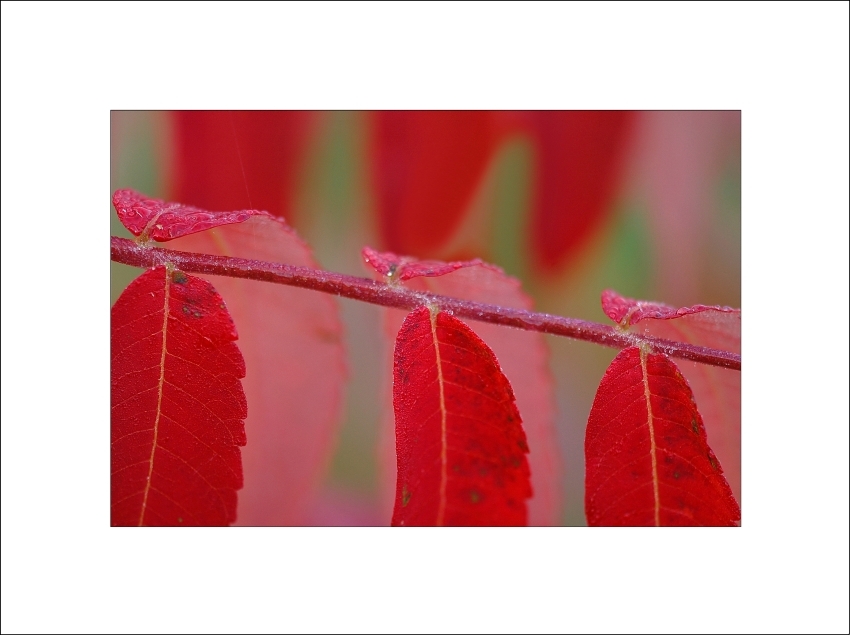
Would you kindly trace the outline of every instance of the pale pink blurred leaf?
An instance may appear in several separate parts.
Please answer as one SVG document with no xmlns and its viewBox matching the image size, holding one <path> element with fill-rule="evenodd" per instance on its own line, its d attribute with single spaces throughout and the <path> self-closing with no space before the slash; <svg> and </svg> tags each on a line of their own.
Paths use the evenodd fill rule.
<svg viewBox="0 0 850 635">
<path fill-rule="evenodd" d="M 244 489 L 240 492 L 236 525 L 296 525 L 308 522 L 308 510 L 325 473 L 333 448 L 340 416 L 342 391 L 346 373 L 341 329 L 336 302 L 327 295 L 307 290 L 244 279 L 215 277 L 214 282 L 230 310 L 237 327 L 247 370 L 243 383 L 248 403 L 248 414 L 245 425 L 248 442 L 243 451 Z M 240 224 L 223 226 L 171 242 L 173 249 L 240 257 L 303 266 L 316 266 L 309 248 L 281 219 L 263 214 Z"/>
<path fill-rule="evenodd" d="M 636 180 L 644 185 L 639 195 L 645 199 L 654 228 L 653 239 L 660 288 L 666 296 L 685 303 L 699 291 L 702 247 L 714 217 L 718 212 L 714 189 L 731 141 L 740 138 L 740 111 L 645 111 L 639 115 L 635 159 Z"/>
<path fill-rule="evenodd" d="M 314 498 L 307 512 L 305 524 L 315 527 L 338 527 L 379 526 L 387 524 L 386 519 L 379 515 L 377 507 L 374 501 L 354 491 L 344 490 L 324 485 Z"/>
</svg>

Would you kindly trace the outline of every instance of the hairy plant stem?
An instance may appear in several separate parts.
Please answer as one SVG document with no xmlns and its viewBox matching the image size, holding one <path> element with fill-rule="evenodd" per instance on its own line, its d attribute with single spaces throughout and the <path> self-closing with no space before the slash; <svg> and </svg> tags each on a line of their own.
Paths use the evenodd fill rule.
<svg viewBox="0 0 850 635">
<path fill-rule="evenodd" d="M 112 261 L 139 267 L 151 267 L 168 263 L 185 272 L 244 278 L 301 287 L 388 307 L 411 310 L 424 305 L 434 305 L 458 317 L 573 338 L 620 349 L 645 343 L 666 355 L 736 370 L 741 369 L 741 356 L 733 353 L 632 333 L 609 325 L 524 310 L 468 301 L 450 297 L 410 290 L 396 283 L 387 283 L 310 268 L 230 257 L 176 251 L 140 244 L 134 241 L 112 236 L 111 241 Z"/>
</svg>

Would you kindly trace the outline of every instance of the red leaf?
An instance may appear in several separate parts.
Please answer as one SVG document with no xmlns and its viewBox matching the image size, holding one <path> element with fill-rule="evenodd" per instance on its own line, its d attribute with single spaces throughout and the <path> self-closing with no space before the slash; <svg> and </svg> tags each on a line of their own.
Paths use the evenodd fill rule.
<svg viewBox="0 0 850 635">
<path fill-rule="evenodd" d="M 607 289 L 602 295 L 603 310 L 609 318 L 624 326 L 640 324 L 640 330 L 653 336 L 741 354 L 741 310 L 728 307 L 697 305 L 690 307 L 676 308 L 654 302 L 640 301 L 623 297 Z M 725 475 L 737 500 L 741 502 L 741 372 L 687 361 L 680 361 L 680 366 L 688 381 L 702 414 L 711 446 L 724 466 Z"/>
<path fill-rule="evenodd" d="M 174 198 L 209 209 L 237 209 L 245 207 L 256 207 L 291 220 L 293 191 L 297 182 L 297 165 L 316 118 L 316 113 L 293 111 L 180 111 L 173 113 L 176 153 Z"/>
<path fill-rule="evenodd" d="M 634 113 L 621 111 L 542 111 L 527 113 L 536 143 L 537 173 L 531 226 L 532 252 L 539 266 L 545 271 L 556 271 L 583 242 L 609 211 L 617 193 L 618 182 L 627 144 L 633 125 Z"/>
<path fill-rule="evenodd" d="M 372 114 L 371 164 L 375 186 L 379 225 L 385 245 L 393 251 L 424 257 L 435 253 L 451 236 L 471 202 L 476 188 L 483 177 L 488 162 L 496 147 L 497 133 L 491 113 L 471 111 L 382 111 Z"/>
<path fill-rule="evenodd" d="M 740 509 L 731 491 L 718 461 L 708 445 L 703 422 L 687 383 L 674 363 L 663 355 L 645 352 L 636 346 L 619 353 L 603 376 L 591 409 L 586 435 L 586 514 L 589 525 L 630 525 L 653 526 L 682 525 L 725 526 L 740 522 Z"/>
<path fill-rule="evenodd" d="M 551 526 L 559 523 L 562 501 L 561 460 L 555 422 L 554 384 L 549 367 L 547 348 L 542 334 L 483 323 L 475 323 L 475 330 L 494 352 L 505 375 L 509 378 L 523 422 L 530 450 L 528 459 L 532 475 L 533 496 L 528 503 L 528 524 L 536 526 Z M 502 270 L 479 260 L 445 263 L 428 261 L 422 262 L 388 253 L 379 253 L 365 247 L 363 251 L 364 260 L 379 273 L 394 272 L 392 279 L 400 279 L 410 288 L 469 300 L 525 309 L 533 309 L 532 300 L 524 293 L 518 280 L 504 274 Z M 392 439 L 391 403 L 387 408 L 387 424 L 381 455 L 390 457 L 383 462 L 395 472 L 395 448 Z M 403 311 L 389 310 L 385 314 L 386 334 L 391 346 L 405 316 Z"/>
<path fill-rule="evenodd" d="M 218 277 L 216 283 L 240 329 L 240 343 L 248 370 L 244 385 L 250 408 L 246 423 L 249 443 L 242 453 L 245 473 L 245 487 L 240 494 L 237 525 L 299 525 L 309 522 L 309 513 L 330 459 L 340 419 L 342 393 L 346 374 L 338 307 L 333 298 L 313 291 L 249 280 Z M 224 226 L 173 241 L 172 246 L 178 250 L 240 257 L 312 267 L 317 266 L 308 247 L 282 219 L 262 214 L 243 223 Z"/>
<path fill-rule="evenodd" d="M 704 346 L 716 346 L 719 337 L 740 351 L 741 310 L 723 306 L 696 305 L 689 307 L 676 308 L 660 303 L 648 301 L 642 301 L 624 297 L 611 290 L 605 290 L 602 294 L 602 302 L 603 310 L 609 318 L 623 326 L 630 326 L 648 318 L 660 320 L 669 320 L 689 316 L 693 317 L 680 323 L 692 332 L 690 339 Z"/>
<path fill-rule="evenodd" d="M 526 499 L 531 496 L 528 462 L 525 455 L 528 449 L 511 388 L 491 350 L 462 322 L 447 314 L 420 307 L 409 314 L 399 333 L 395 349 L 393 395 L 396 424 L 398 466 L 397 493 L 392 525 L 524 525 L 527 521 Z"/>
<path fill-rule="evenodd" d="M 236 519 L 237 491 L 243 483 L 239 446 L 245 446 L 246 400 L 239 380 L 245 376 L 245 364 L 235 343 L 237 332 L 220 296 L 208 282 L 176 271 L 168 273 L 165 267 L 154 267 L 130 284 L 113 307 L 111 327 L 112 421 L 111 525 L 227 525 Z"/>
<path fill-rule="evenodd" d="M 267 215 L 267 211 L 247 210 L 224 212 L 211 212 L 179 203 L 170 203 L 157 199 L 152 199 L 130 189 L 116 191 L 113 196 L 113 204 L 122 223 L 134 235 L 162 242 L 227 224 L 240 223 L 255 215 Z"/>
<path fill-rule="evenodd" d="M 362 255 L 365 263 L 369 265 L 377 272 L 391 280 L 408 280 L 418 277 L 439 277 L 465 267 L 473 265 L 484 264 L 480 259 L 469 261 L 463 261 L 449 262 L 420 260 L 409 257 L 401 257 L 389 252 L 381 253 L 367 246 L 363 248 Z"/>
</svg>

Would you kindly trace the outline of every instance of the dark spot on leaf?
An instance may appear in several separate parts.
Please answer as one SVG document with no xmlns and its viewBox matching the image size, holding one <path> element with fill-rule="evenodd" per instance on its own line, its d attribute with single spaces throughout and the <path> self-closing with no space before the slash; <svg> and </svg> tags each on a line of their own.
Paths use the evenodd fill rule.
<svg viewBox="0 0 850 635">
<path fill-rule="evenodd" d="M 176 284 L 186 284 L 189 278 L 182 272 L 176 270 L 172 272 L 172 281 Z"/>
<path fill-rule="evenodd" d="M 529 449 L 527 444 L 526 441 L 522 439 L 518 441 L 518 445 L 520 449 L 524 452 L 528 452 Z"/>
<path fill-rule="evenodd" d="M 406 485 L 403 486 L 402 495 L 402 507 L 406 506 L 409 502 L 411 497 L 411 494 Z"/>
<path fill-rule="evenodd" d="M 480 502 L 481 501 L 481 497 L 480 493 L 475 490 L 471 490 L 470 493 L 470 499 L 471 503 L 476 504 Z"/>
<path fill-rule="evenodd" d="M 179 522 L 177 523 L 183 523 L 183 519 L 182 517 L 178 517 L 177 521 Z"/>
<path fill-rule="evenodd" d="M 696 421 L 697 420 L 692 418 L 691 422 L 691 426 L 693 431 L 695 434 L 699 434 L 699 429 Z"/>
<path fill-rule="evenodd" d="M 182 309 L 184 314 L 191 317 L 199 318 L 204 317 L 202 313 L 198 311 L 193 309 L 186 305 L 183 305 Z"/>
<path fill-rule="evenodd" d="M 680 474 L 678 471 L 674 471 L 673 474 L 673 478 L 678 480 L 680 478 Z"/>
<path fill-rule="evenodd" d="M 716 460 L 713 454 L 709 453 L 708 458 L 708 459 L 713 470 L 716 471 L 718 470 L 718 465 Z"/>
</svg>

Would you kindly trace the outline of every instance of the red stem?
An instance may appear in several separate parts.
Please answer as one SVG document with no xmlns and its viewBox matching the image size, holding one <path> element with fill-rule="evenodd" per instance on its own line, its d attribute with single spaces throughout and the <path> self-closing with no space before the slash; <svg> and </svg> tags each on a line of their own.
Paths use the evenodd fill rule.
<svg viewBox="0 0 850 635">
<path fill-rule="evenodd" d="M 306 288 L 384 306 L 410 310 L 426 304 L 434 304 L 458 317 L 504 325 L 592 342 L 615 348 L 624 348 L 644 343 L 667 355 L 736 370 L 741 370 L 741 356 L 733 353 L 623 331 L 608 325 L 536 312 L 468 301 L 450 297 L 414 291 L 397 285 L 310 268 L 230 257 L 183 252 L 141 245 L 131 240 L 112 236 L 111 241 L 112 261 L 139 267 L 150 267 L 171 263 L 184 272 L 247 278 Z"/>
</svg>

